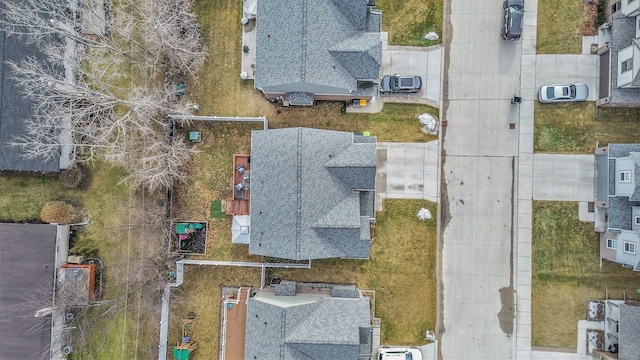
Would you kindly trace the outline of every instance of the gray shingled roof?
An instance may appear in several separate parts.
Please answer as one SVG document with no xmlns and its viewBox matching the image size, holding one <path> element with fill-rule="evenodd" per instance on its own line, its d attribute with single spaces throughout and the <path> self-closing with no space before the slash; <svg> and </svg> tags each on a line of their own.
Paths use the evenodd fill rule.
<svg viewBox="0 0 640 360">
<path fill-rule="evenodd" d="M 631 197 L 615 196 L 615 171 L 616 159 L 631 156 L 636 158 L 640 149 L 640 144 L 609 144 L 608 147 L 609 166 L 608 173 L 609 186 L 608 229 L 621 229 L 632 230 L 632 206 L 640 206 L 640 201 L 635 201 L 636 195 L 639 191 L 640 185 L 640 168 L 636 165 L 634 177 L 636 184 L 636 190 Z"/>
<path fill-rule="evenodd" d="M 617 229 L 632 230 L 632 206 L 640 206 L 640 202 L 632 202 L 627 199 L 629 198 L 621 197 L 613 197 L 613 196 L 609 198 L 609 229 Z"/>
<path fill-rule="evenodd" d="M 266 93 L 280 93 L 301 92 L 329 94 L 352 94 L 373 95 L 376 87 L 359 87 L 356 79 L 378 80 L 382 55 L 382 45 L 380 37 L 380 13 L 369 11 L 368 0 L 260 0 L 258 4 L 256 28 L 256 56 L 255 87 Z"/>
<path fill-rule="evenodd" d="M 34 318 L 35 311 L 52 305 L 53 288 L 54 284 L 53 279 L 55 267 L 56 226 L 47 224 L 12 224 L 0 223 L 0 308 L 2 312 L 0 319 L 0 358 L 5 359 L 32 359 L 49 358 L 51 317 Z"/>
<path fill-rule="evenodd" d="M 301 304 L 290 303 L 280 306 L 273 303 L 265 302 L 259 295 L 249 299 L 247 307 L 246 339 L 245 344 L 245 359 L 269 359 L 292 360 L 296 359 L 313 360 L 338 360 L 371 359 L 372 341 L 370 303 L 368 298 L 364 297 L 356 299 L 350 298 L 321 297 L 315 300 L 301 300 Z"/>
<path fill-rule="evenodd" d="M 618 51 L 632 44 L 635 37 L 635 17 L 629 17 L 619 14 L 614 14 L 612 20 L 610 49 L 611 47 L 611 75 L 610 77 L 611 85 L 610 104 L 626 104 L 635 103 L 640 104 L 640 88 L 617 88 L 618 64 Z"/>
<path fill-rule="evenodd" d="M 620 305 L 620 310 L 618 358 L 620 360 L 636 360 L 640 359 L 640 304 L 633 302 L 629 302 Z"/>
<path fill-rule="evenodd" d="M 24 40 L 14 36 L 7 36 L 5 32 L 0 30 L 0 154 L 0 171 L 59 172 L 59 156 L 54 156 L 47 160 L 37 159 L 25 159 L 20 148 L 11 148 L 7 146 L 17 136 L 23 135 L 24 131 L 23 121 L 32 115 L 32 102 L 22 95 L 22 91 L 11 78 L 15 74 L 7 62 L 12 61 L 18 63 L 27 56 L 39 58 L 44 57 L 33 44 L 26 44 Z M 4 11 L 3 7 L 0 3 L 0 22 Z"/>
<path fill-rule="evenodd" d="M 365 137 L 346 132 L 301 128 L 289 128 L 252 132 L 251 157 L 252 174 L 251 215 L 251 240 L 249 249 L 251 254 L 298 260 L 325 258 L 368 258 L 370 245 L 370 219 L 374 218 L 373 204 L 375 188 L 376 159 L 375 154 L 375 137 Z"/>
</svg>

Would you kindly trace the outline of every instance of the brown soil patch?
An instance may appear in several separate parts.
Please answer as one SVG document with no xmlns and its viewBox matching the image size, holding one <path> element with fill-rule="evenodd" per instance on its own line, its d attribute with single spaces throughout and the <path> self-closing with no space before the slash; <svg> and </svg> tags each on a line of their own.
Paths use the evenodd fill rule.
<svg viewBox="0 0 640 360">
<path fill-rule="evenodd" d="M 596 0 L 582 0 L 581 13 L 582 25 L 579 33 L 583 36 L 588 36 L 597 35 L 597 26 L 598 8 Z"/>
</svg>

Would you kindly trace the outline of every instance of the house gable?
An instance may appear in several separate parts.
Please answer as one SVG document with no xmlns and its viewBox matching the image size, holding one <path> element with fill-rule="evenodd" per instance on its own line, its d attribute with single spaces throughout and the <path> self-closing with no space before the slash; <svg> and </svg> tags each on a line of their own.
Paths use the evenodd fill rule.
<svg viewBox="0 0 640 360">
<path fill-rule="evenodd" d="M 621 0 L 620 3 L 621 7 L 620 8 L 620 12 L 626 16 L 631 17 L 638 15 L 640 12 L 640 0 Z"/>
<path fill-rule="evenodd" d="M 357 80 L 366 79 L 370 82 L 377 81 L 382 57 L 379 21 L 379 14 L 373 14 L 367 0 L 342 1 L 334 0 L 260 0 L 258 4 L 256 28 L 256 66 L 254 86 L 263 91 L 268 97 L 293 92 L 303 92 L 326 96 L 366 97 L 375 95 L 376 86 L 361 86 Z"/>
<path fill-rule="evenodd" d="M 373 204 L 375 188 L 375 137 L 365 138 L 346 132 L 300 128 L 290 128 L 252 132 L 252 151 L 251 242 L 248 250 L 253 254 L 299 260 L 340 257 L 345 258 L 368 258 L 370 243 L 370 223 L 374 217 Z"/>
<path fill-rule="evenodd" d="M 607 184 L 600 184 L 601 189 L 608 188 L 608 193 L 603 210 L 605 214 L 595 216 L 606 219 L 606 230 L 600 225 L 596 224 L 597 231 L 605 233 L 601 237 L 601 257 L 613 260 L 611 253 L 615 251 L 615 261 L 626 266 L 632 267 L 636 270 L 640 270 L 640 202 L 639 197 L 640 189 L 640 144 L 609 144 L 601 154 L 606 154 L 607 160 L 600 158 L 599 165 L 608 164 L 608 173 L 604 173 L 604 166 L 598 166 L 597 182 L 602 182 L 606 180 Z M 604 250 L 609 255 L 602 255 Z M 597 201 L 604 201 L 599 197 Z"/>
<path fill-rule="evenodd" d="M 620 88 L 625 87 L 636 87 L 638 86 L 636 78 L 638 74 L 638 69 L 640 69 L 640 48 L 637 39 L 633 39 L 630 45 L 618 51 L 618 73 L 616 86 Z"/>
<path fill-rule="evenodd" d="M 245 358 L 293 360 L 304 359 L 324 360 L 359 359 L 359 353 L 371 354 L 371 304 L 367 297 L 334 297 L 328 293 L 320 294 L 302 293 L 286 296 L 279 296 L 267 291 L 263 290 L 248 300 L 247 311 Z"/>
<path fill-rule="evenodd" d="M 636 107 L 640 106 L 640 75 L 640 65 L 638 55 L 638 46 L 634 44 L 637 32 L 637 20 L 635 16 L 627 17 L 619 11 L 613 14 L 610 22 L 599 27 L 599 43 L 600 65 L 599 70 L 600 82 L 597 106 L 613 106 Z M 633 0 L 639 3 L 640 0 Z"/>
</svg>

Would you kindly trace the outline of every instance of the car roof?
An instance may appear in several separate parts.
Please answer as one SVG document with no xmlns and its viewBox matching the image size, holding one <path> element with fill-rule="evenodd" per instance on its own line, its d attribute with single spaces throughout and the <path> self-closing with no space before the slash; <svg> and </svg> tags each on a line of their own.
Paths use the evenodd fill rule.
<svg viewBox="0 0 640 360">
<path fill-rule="evenodd" d="M 520 35 L 522 32 L 522 20 L 523 16 L 522 12 L 516 11 L 511 11 L 511 27 L 509 31 L 511 33 L 515 35 Z"/>
</svg>

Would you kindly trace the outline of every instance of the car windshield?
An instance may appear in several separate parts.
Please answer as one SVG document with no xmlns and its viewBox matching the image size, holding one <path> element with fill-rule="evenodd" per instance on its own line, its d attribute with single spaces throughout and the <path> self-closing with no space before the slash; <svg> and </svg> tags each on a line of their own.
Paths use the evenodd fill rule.
<svg viewBox="0 0 640 360">
<path fill-rule="evenodd" d="M 510 5 L 509 8 L 513 11 L 519 12 L 523 12 L 523 10 L 524 10 L 522 6 L 518 5 Z"/>
<path fill-rule="evenodd" d="M 546 94 L 547 92 L 547 99 L 553 99 L 555 96 L 555 90 L 553 86 L 549 86 L 551 87 L 547 87 Z"/>
<path fill-rule="evenodd" d="M 396 90 L 398 89 L 398 77 L 394 76 L 393 75 L 390 79 L 389 85 L 391 89 Z"/>
<path fill-rule="evenodd" d="M 576 96 L 576 89 L 575 85 L 571 85 L 569 88 L 570 92 L 570 96 L 571 98 L 575 98 Z"/>
</svg>

